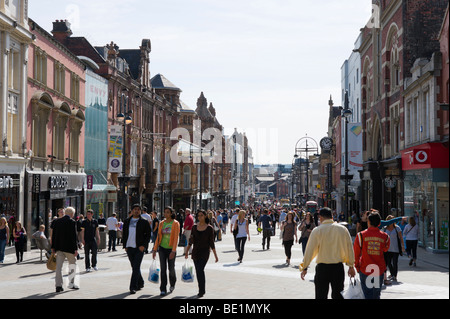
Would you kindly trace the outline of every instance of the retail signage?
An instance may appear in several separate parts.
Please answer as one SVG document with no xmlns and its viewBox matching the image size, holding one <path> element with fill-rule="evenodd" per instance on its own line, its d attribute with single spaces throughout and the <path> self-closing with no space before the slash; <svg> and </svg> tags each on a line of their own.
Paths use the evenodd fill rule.
<svg viewBox="0 0 450 319">
<path fill-rule="evenodd" d="M 87 189 L 91 190 L 92 188 L 93 190 L 93 175 L 87 175 Z"/>
<path fill-rule="evenodd" d="M 32 178 L 33 178 L 32 191 L 34 193 L 40 193 L 41 189 L 41 175 L 39 174 L 34 174 Z"/>
<path fill-rule="evenodd" d="M 427 169 L 432 168 L 449 168 L 449 156 L 448 149 L 441 143 L 426 143 L 421 145 L 409 148 L 401 151 L 402 157 L 402 169 L 405 170 Z"/>
<path fill-rule="evenodd" d="M 62 189 L 67 189 L 68 185 L 68 177 L 66 176 L 50 176 L 49 181 L 49 187 L 51 190 Z"/>
<path fill-rule="evenodd" d="M 14 186 L 14 181 L 12 177 L 10 176 L 0 176 L 0 189 L 4 189 L 13 188 Z"/>
</svg>

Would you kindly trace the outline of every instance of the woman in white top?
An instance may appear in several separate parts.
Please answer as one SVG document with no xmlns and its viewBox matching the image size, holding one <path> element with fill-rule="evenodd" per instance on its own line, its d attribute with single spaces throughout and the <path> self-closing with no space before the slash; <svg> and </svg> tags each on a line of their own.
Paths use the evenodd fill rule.
<svg viewBox="0 0 450 319">
<path fill-rule="evenodd" d="M 234 225 L 234 229 L 238 229 L 238 231 L 236 237 L 236 246 L 239 256 L 238 260 L 241 264 L 242 262 L 244 251 L 244 247 L 247 239 L 247 237 L 250 242 L 250 237 L 248 225 L 248 221 L 246 218 L 246 211 L 244 210 L 240 210 L 239 213 L 238 217 Z"/>
<path fill-rule="evenodd" d="M 385 273 L 385 278 L 384 283 L 387 285 L 392 283 L 392 281 L 397 281 L 398 267 L 398 262 L 399 256 L 405 251 L 402 233 L 401 228 L 395 224 L 391 224 L 385 227 L 384 226 L 384 231 L 389 235 L 390 239 L 390 245 L 388 251 L 384 255 L 386 264 L 390 272 L 391 276 L 387 279 L 387 270 Z M 390 215 L 386 218 L 387 221 L 394 218 L 394 216 Z"/>
<path fill-rule="evenodd" d="M 418 225 L 417 225 L 414 217 L 410 217 L 408 225 L 406 225 L 404 229 L 403 234 L 406 240 L 406 252 L 408 256 L 410 259 L 409 265 L 412 266 L 410 265 L 416 266 L 417 252 L 417 247 L 419 235 L 419 229 Z"/>
</svg>

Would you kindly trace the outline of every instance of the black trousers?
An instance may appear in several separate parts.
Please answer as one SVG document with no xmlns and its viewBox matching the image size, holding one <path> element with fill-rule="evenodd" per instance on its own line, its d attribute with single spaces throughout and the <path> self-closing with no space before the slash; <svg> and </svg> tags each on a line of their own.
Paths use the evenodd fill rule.
<svg viewBox="0 0 450 319">
<path fill-rule="evenodd" d="M 384 255 L 385 262 L 387 266 L 389 269 L 391 275 L 395 277 L 397 277 L 398 271 L 398 265 L 399 253 L 393 252 L 385 252 Z"/>
<path fill-rule="evenodd" d="M 264 249 L 266 242 L 267 239 L 267 249 L 270 249 L 271 232 L 271 230 L 269 229 L 265 229 L 267 230 L 263 230 L 263 234 L 262 245 Z"/>
<path fill-rule="evenodd" d="M 160 262 L 161 276 L 160 291 L 163 292 L 161 291 L 167 292 L 167 267 L 169 271 L 169 282 L 171 287 L 175 287 L 176 280 L 177 280 L 176 276 L 175 267 L 175 259 L 177 258 L 169 259 L 169 257 L 172 250 L 173 249 L 168 249 L 161 247 L 159 247 L 159 256 Z"/>
<path fill-rule="evenodd" d="M 294 240 L 289 240 L 287 241 L 283 241 L 283 245 L 285 250 L 285 254 L 287 258 L 287 259 L 291 259 L 292 252 L 291 251 L 292 247 L 294 243 Z"/>
<path fill-rule="evenodd" d="M 332 293 L 331 295 L 332 299 L 343 299 L 341 293 L 344 289 L 344 284 L 345 276 L 344 267 L 342 263 L 332 264 L 325 264 L 321 263 L 316 266 L 316 270 L 314 279 L 315 287 L 315 299 L 327 299 L 328 294 L 329 290 L 329 286 L 331 285 Z"/>
<path fill-rule="evenodd" d="M 86 269 L 91 267 L 90 251 L 92 254 L 92 267 L 96 267 L 97 263 L 97 251 L 98 247 L 96 241 L 94 240 L 90 242 L 85 242 L 84 248 L 85 256 L 85 265 Z"/>
<path fill-rule="evenodd" d="M 127 250 L 127 255 L 131 265 L 132 269 L 132 274 L 129 287 L 130 291 L 133 290 L 137 290 L 143 287 L 144 287 L 144 282 L 143 278 L 141 274 L 141 264 L 143 259 L 144 253 L 145 252 L 141 252 L 138 248 L 134 248 L 128 247 Z"/>
<path fill-rule="evenodd" d="M 242 260 L 244 253 L 245 244 L 247 239 L 247 237 L 238 237 L 240 238 L 236 238 L 237 244 L 238 255 L 240 260 Z"/>
<path fill-rule="evenodd" d="M 109 230 L 108 232 L 109 238 L 108 247 L 108 251 L 112 250 L 111 249 L 111 245 L 113 250 L 116 250 L 116 244 L 117 232 L 114 230 Z"/>
<path fill-rule="evenodd" d="M 198 260 L 193 260 L 196 272 L 197 279 L 199 291 L 199 294 L 205 294 L 206 279 L 204 270 L 206 265 L 208 261 L 208 259 L 196 259 Z"/>
</svg>

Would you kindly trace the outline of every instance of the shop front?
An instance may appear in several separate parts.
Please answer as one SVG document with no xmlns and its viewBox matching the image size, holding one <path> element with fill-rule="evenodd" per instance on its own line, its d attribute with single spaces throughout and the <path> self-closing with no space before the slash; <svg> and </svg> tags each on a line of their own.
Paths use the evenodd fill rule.
<svg viewBox="0 0 450 319">
<path fill-rule="evenodd" d="M 27 206 L 25 218 L 30 226 L 30 232 L 33 233 L 38 230 L 40 224 L 46 225 L 46 234 L 48 237 L 50 224 L 52 220 L 57 214 L 58 209 L 70 206 L 75 208 L 77 215 L 84 212 L 85 206 L 85 189 L 86 175 L 83 173 L 59 173 L 44 171 L 27 171 L 27 183 L 26 204 Z"/>
<path fill-rule="evenodd" d="M 449 210 L 449 158 L 448 147 L 440 143 L 425 143 L 402 151 L 402 169 L 404 173 L 404 215 L 409 216 L 414 216 L 419 227 L 419 245 L 433 252 L 440 253 L 448 253 L 448 232 Z"/>
</svg>

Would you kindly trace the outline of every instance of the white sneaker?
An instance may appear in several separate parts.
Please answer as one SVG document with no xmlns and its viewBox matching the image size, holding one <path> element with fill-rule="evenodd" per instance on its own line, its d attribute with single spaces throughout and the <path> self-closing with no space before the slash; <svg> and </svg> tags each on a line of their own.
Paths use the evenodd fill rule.
<svg viewBox="0 0 450 319">
<path fill-rule="evenodd" d="M 97 271 L 98 271 L 98 268 L 97 267 L 93 267 L 94 270 Z"/>
<path fill-rule="evenodd" d="M 86 272 L 91 272 L 91 268 L 86 268 Z"/>
<path fill-rule="evenodd" d="M 77 290 L 80 288 L 78 286 L 72 283 L 68 285 L 69 290 L 70 289 L 74 289 Z"/>
</svg>

